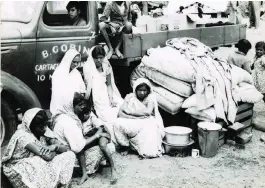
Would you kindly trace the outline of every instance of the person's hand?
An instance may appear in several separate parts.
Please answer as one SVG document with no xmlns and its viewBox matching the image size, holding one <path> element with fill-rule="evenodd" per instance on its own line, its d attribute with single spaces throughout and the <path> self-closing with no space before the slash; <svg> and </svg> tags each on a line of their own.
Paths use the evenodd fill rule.
<svg viewBox="0 0 265 188">
<path fill-rule="evenodd" d="M 103 133 L 98 134 L 101 136 L 99 137 L 104 137 L 110 140 L 111 138 L 110 134 L 106 133 L 103 132 Z"/>
<path fill-rule="evenodd" d="M 100 126 L 95 134 L 99 139 L 101 133 L 103 133 L 103 130 Z"/>
<path fill-rule="evenodd" d="M 40 155 L 43 156 L 44 156 L 51 153 L 52 151 L 47 147 L 41 147 L 40 151 Z"/>
</svg>

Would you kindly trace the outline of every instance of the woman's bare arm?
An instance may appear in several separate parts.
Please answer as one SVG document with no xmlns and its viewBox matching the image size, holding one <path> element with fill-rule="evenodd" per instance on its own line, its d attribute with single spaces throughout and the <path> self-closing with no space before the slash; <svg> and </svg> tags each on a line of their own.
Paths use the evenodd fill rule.
<svg viewBox="0 0 265 188">
<path fill-rule="evenodd" d="M 48 140 L 48 144 L 51 146 L 55 146 L 56 148 L 56 152 L 58 153 L 62 153 L 67 151 L 71 149 L 70 148 L 63 144 L 58 140 L 55 138 L 51 138 Z"/>
<path fill-rule="evenodd" d="M 25 149 L 29 150 L 29 151 L 38 156 L 42 158 L 47 161 L 51 161 L 55 156 L 57 154 L 53 151 L 50 151 L 50 150 L 44 147 L 42 147 L 38 145 L 35 143 L 29 143 L 31 144 L 27 144 L 25 147 Z"/>
<path fill-rule="evenodd" d="M 111 82 L 112 81 L 111 78 L 111 74 L 108 74 L 106 79 L 107 81 L 107 85 L 108 95 L 111 103 L 112 101 L 113 103 L 113 90 Z"/>
</svg>

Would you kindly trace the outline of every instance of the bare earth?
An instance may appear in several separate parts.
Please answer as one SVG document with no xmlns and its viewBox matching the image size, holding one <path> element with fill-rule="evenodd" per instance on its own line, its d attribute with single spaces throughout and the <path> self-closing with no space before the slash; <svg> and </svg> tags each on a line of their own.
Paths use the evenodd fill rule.
<svg viewBox="0 0 265 188">
<path fill-rule="evenodd" d="M 79 178 L 74 178 L 72 184 L 73 188 L 113 187 L 118 188 L 126 187 L 149 188 L 173 187 L 176 188 L 192 188 L 203 187 L 228 188 L 232 187 L 243 188 L 260 188 L 265 187 L 265 181 L 264 177 L 265 171 L 265 143 L 260 141 L 260 137 L 265 135 L 265 133 L 255 130 L 253 130 L 253 137 L 250 143 L 246 144 L 246 149 L 241 149 L 232 144 L 226 144 L 220 148 L 217 155 L 212 158 L 205 158 L 201 157 L 197 158 L 187 157 L 175 157 L 165 156 L 155 159 L 141 160 L 135 155 L 122 156 L 118 153 L 114 153 L 113 157 L 116 163 L 119 180 L 116 185 L 110 185 L 109 181 L 110 175 L 110 169 L 107 167 L 103 168 L 92 177 L 85 182 L 82 186 L 78 186 L 76 182 Z M 247 39 L 251 41 L 253 45 L 260 40 L 265 40 L 265 35 L 260 31 L 265 30 L 265 23 L 261 22 L 260 28 L 256 30 L 252 29 L 247 31 Z M 257 115 L 265 124 L 265 106 L 262 102 L 255 105 L 254 119 Z M 221 48 L 215 52 L 217 55 L 221 55 L 225 58 L 235 48 Z M 252 58 L 254 55 L 254 48 L 247 54 Z"/>
</svg>

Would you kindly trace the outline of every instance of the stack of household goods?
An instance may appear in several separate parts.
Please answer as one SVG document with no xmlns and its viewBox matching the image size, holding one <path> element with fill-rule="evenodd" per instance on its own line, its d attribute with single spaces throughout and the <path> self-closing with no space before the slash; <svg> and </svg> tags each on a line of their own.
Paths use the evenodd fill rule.
<svg viewBox="0 0 265 188">
<path fill-rule="evenodd" d="M 166 41 L 166 47 L 162 48 L 149 49 L 146 56 L 143 57 L 141 64 L 133 71 L 131 78 L 132 82 L 139 77 L 145 77 L 155 84 L 154 90 L 158 97 L 158 103 L 164 109 L 172 114 L 176 113 L 180 110 L 179 103 L 182 103 L 182 108 L 187 108 L 186 112 L 190 114 L 197 119 L 211 122 L 215 122 L 216 118 L 223 119 L 226 123 L 235 121 L 238 102 L 246 102 L 255 103 L 262 99 L 262 95 L 255 89 L 251 75 L 241 68 L 228 64 L 226 60 L 216 57 L 210 48 L 194 38 L 176 38 Z M 171 96 L 176 96 L 180 99 L 176 102 L 176 99 L 172 100 Z"/>
</svg>

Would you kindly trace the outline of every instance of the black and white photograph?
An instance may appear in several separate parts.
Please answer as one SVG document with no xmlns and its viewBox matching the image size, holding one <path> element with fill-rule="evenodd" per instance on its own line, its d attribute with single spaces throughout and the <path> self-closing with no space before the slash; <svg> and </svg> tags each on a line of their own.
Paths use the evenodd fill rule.
<svg viewBox="0 0 265 188">
<path fill-rule="evenodd" d="M 0 83 L 1 99 L 1 124 L 0 128 L 1 158 L 1 188 L 265 188 L 265 1 L 191 0 L 142 1 L 26 1 L 0 0 L 0 17 L 1 79 Z"/>
</svg>

